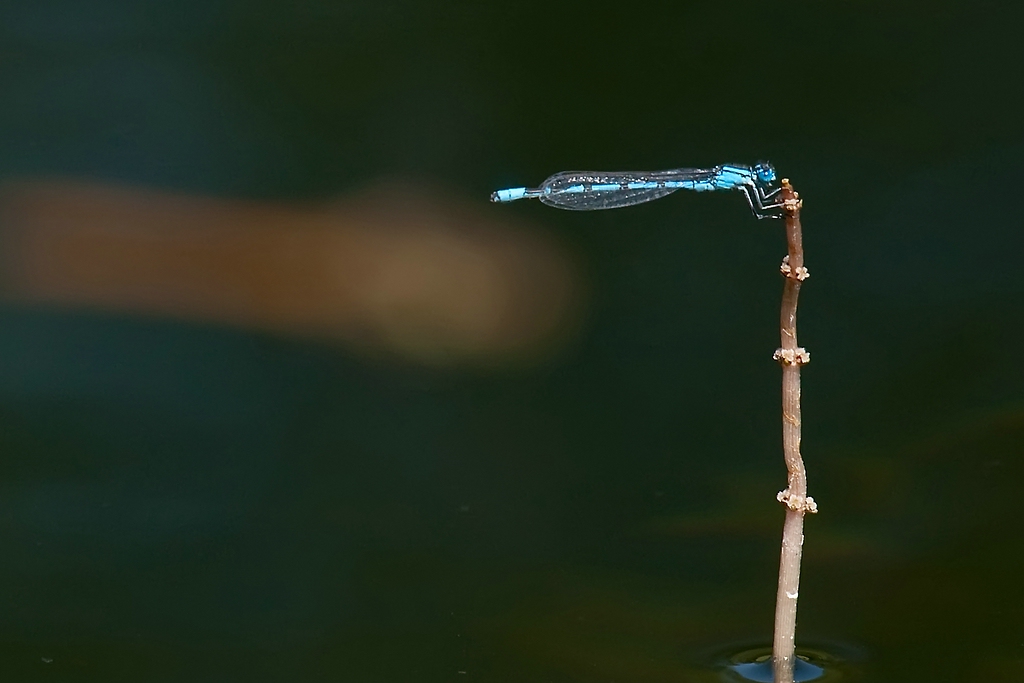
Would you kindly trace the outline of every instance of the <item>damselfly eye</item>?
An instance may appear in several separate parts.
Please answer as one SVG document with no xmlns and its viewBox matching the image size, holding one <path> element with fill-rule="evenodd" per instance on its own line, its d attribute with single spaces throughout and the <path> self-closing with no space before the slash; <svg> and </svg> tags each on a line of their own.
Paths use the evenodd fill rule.
<svg viewBox="0 0 1024 683">
<path fill-rule="evenodd" d="M 776 176 L 773 168 L 768 164 L 761 163 L 756 165 L 755 170 L 759 179 L 764 182 L 769 183 L 773 182 L 776 178 Z"/>
</svg>

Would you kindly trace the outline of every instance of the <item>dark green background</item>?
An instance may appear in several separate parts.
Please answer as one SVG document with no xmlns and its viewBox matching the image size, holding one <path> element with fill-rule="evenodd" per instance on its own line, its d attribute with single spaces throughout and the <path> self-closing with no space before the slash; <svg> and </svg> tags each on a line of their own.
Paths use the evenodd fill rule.
<svg viewBox="0 0 1024 683">
<path fill-rule="evenodd" d="M 207 327 L 8 306 L 0 314 L 0 673 L 11 681 L 648 681 L 713 680 L 716 656 L 770 641 L 781 512 L 772 496 L 785 483 L 779 441 L 779 370 L 768 360 L 778 341 L 780 226 L 752 220 L 738 196 L 679 196 L 624 212 L 569 214 L 531 205 L 492 208 L 543 224 L 583 263 L 593 294 L 579 337 L 539 366 L 444 372 L 367 362 L 335 348 Z M 815 356 L 804 378 L 804 450 L 821 514 L 808 522 L 798 642 L 841 656 L 866 681 L 1012 681 L 1024 670 L 1022 497 L 1024 438 L 1022 134 L 1020 18 L 1006 2 L 516 3 L 45 0 L 0 4 L 0 174 L 87 177 L 229 196 L 281 199 L 330 197 L 382 176 L 422 179 L 483 205 L 492 189 L 535 182 L 566 168 L 652 169 L 769 159 L 802 193 L 810 279 L 801 306 L 801 341 Z"/>
</svg>

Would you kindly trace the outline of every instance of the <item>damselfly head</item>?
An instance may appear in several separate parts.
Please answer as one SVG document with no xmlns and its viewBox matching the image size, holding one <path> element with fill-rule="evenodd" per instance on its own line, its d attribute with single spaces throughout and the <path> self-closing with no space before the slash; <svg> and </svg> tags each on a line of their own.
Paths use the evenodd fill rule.
<svg viewBox="0 0 1024 683">
<path fill-rule="evenodd" d="M 763 161 L 756 163 L 753 169 L 758 180 L 763 183 L 769 185 L 775 182 L 777 178 L 776 173 L 773 167 L 770 163 Z"/>
</svg>

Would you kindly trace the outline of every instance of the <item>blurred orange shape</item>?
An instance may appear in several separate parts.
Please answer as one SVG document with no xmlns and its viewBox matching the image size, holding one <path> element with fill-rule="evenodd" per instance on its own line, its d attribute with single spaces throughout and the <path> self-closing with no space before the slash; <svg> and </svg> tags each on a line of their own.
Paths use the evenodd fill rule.
<svg viewBox="0 0 1024 683">
<path fill-rule="evenodd" d="M 145 189 L 82 182 L 49 180 L 9 182 L 0 189 L 0 215 L 3 267 L 2 290 L 6 298 L 25 303 L 66 306 L 230 324 L 290 335 L 336 339 L 364 352 L 389 354 L 428 364 L 487 363 L 534 357 L 550 351 L 575 318 L 579 289 L 578 272 L 564 250 L 543 234 L 508 222 L 507 214 L 495 214 L 484 197 L 478 207 L 435 193 L 388 182 L 331 203 L 306 205 L 207 198 Z"/>
</svg>

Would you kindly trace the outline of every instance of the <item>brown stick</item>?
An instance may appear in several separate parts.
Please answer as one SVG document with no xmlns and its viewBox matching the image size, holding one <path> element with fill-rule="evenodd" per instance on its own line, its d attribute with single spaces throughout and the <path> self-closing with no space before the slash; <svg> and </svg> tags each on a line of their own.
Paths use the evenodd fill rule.
<svg viewBox="0 0 1024 683">
<path fill-rule="evenodd" d="M 787 506 L 782 543 L 773 646 L 774 683 L 792 683 L 795 660 L 795 631 L 801 557 L 802 551 L 804 514 L 818 511 L 814 499 L 807 496 L 806 474 L 801 454 L 800 366 L 809 362 L 809 353 L 797 345 L 796 318 L 799 291 L 802 283 L 809 275 L 804 263 L 800 217 L 802 201 L 785 178 L 780 194 L 784 207 L 788 252 L 781 267 L 785 280 L 781 311 L 781 346 L 773 357 L 782 365 L 782 404 L 784 456 L 788 472 L 788 487 L 776 497 Z"/>
</svg>

